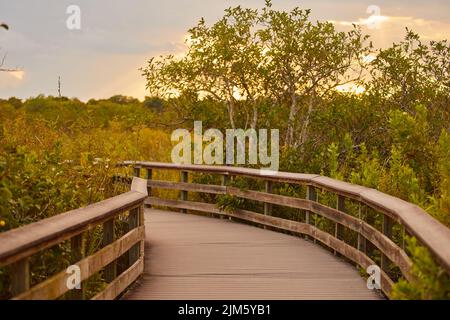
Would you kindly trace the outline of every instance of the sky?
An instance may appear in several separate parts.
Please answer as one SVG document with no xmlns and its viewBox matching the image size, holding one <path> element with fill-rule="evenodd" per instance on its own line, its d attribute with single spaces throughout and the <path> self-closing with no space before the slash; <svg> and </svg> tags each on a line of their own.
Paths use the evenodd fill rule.
<svg viewBox="0 0 450 320">
<path fill-rule="evenodd" d="M 239 5 L 252 8 L 262 8 L 265 0 L 162 0 L 158 1 L 150 0 L 0 0 L 0 23 L 7 23 L 10 30 L 0 29 L 0 60 L 5 56 L 2 68 L 18 68 L 19 72 L 0 72 L 0 98 L 16 97 L 25 98 L 40 95 L 58 95 L 58 77 L 61 77 L 61 91 L 63 96 L 76 97 L 86 102 L 90 98 L 107 98 L 117 93 L 142 99 L 146 96 L 145 81 L 139 70 L 151 57 L 163 54 L 181 54 L 185 49 L 184 43 L 188 29 L 195 25 L 202 16 L 211 25 L 222 16 L 227 7 Z M 423 40 L 435 40 L 450 39 L 450 0 L 410 0 L 386 1 L 342 0 L 338 1 L 312 0 L 272 0 L 274 8 L 287 10 L 297 7 L 311 9 L 312 20 L 333 21 L 339 30 L 347 30 L 352 23 L 360 24 L 364 32 L 368 34 L 376 47 L 386 47 L 404 38 L 406 26 L 420 34 Z M 74 23 L 72 12 L 66 13 L 70 5 L 76 5 L 80 10 L 80 29 L 67 28 L 67 20 Z"/>
</svg>

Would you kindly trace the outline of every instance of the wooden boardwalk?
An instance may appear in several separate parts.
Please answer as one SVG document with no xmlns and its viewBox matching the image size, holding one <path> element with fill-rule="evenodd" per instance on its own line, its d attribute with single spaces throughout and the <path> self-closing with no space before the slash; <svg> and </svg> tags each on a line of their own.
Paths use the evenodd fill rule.
<svg viewBox="0 0 450 320">
<path fill-rule="evenodd" d="M 450 230 L 418 206 L 372 189 L 317 175 L 283 172 L 268 173 L 255 169 L 225 166 L 186 165 L 140 161 L 122 163 L 133 166 L 134 179 L 118 178 L 116 182 L 131 182 L 130 190 L 114 197 L 5 232 L 0 233 L 0 267 L 9 266 L 11 283 L 8 295 L 15 299 L 56 299 L 66 294 L 71 299 L 85 299 L 85 285 L 79 290 L 72 290 L 67 286 L 69 274 L 64 269 L 35 284 L 30 270 L 31 256 L 70 240 L 70 263 L 79 265 L 82 282 L 101 271 L 108 284 L 92 300 L 130 299 L 379 299 L 390 296 L 392 287 L 397 279 L 383 271 L 390 265 L 396 266 L 404 279 L 411 280 L 412 261 L 402 245 L 405 239 L 393 237 L 393 225 L 398 224 L 405 230 L 404 235 L 414 235 L 422 245 L 430 251 L 440 267 L 450 274 Z M 264 214 L 237 207 L 233 212 L 222 212 L 216 204 L 189 200 L 188 192 L 225 195 L 264 204 Z M 325 245 L 329 250 L 304 239 L 232 221 L 178 213 L 145 209 L 145 203 L 154 206 L 218 214 L 259 225 L 304 235 Z M 365 281 L 354 266 L 330 253 L 331 249 L 363 269 L 376 264 L 380 267 L 380 286 L 384 296 L 367 289 Z M 273 183 L 301 185 L 307 193 L 305 198 L 278 194 L 273 188 Z M 86 252 L 83 243 L 93 227 L 101 227 L 102 247 L 94 252 Z M 231 176 L 257 180 L 264 183 L 264 190 L 240 189 L 228 183 Z M 346 207 L 350 203 L 357 204 L 360 210 L 372 209 L 382 218 L 383 226 L 381 231 L 370 221 L 351 212 L 354 205 Z M 276 216 L 273 205 L 305 211 L 305 221 L 294 221 Z M 222 185 L 191 183 L 188 175 L 193 173 L 215 175 L 222 178 Z M 179 170 L 180 182 L 152 179 L 154 170 Z M 125 213 L 128 232 L 118 238 L 114 232 L 118 216 Z M 309 222 L 312 214 L 335 226 L 334 230 L 324 231 Z M 178 199 L 165 199 L 151 193 L 153 189 L 178 190 Z M 337 202 L 329 206 L 317 201 L 320 189 L 333 194 Z M 347 237 L 347 231 L 358 236 L 357 249 L 352 237 Z M 116 274 L 120 259 L 121 273 Z M 146 169 L 146 179 L 139 178 Z M 368 242 L 374 248 L 367 250 Z"/>
<path fill-rule="evenodd" d="M 123 299 L 381 299 L 380 295 L 373 291 L 367 289 L 365 280 L 361 278 L 355 267 L 343 261 L 319 246 L 300 238 L 230 221 L 193 215 L 150 209 L 146 209 L 145 216 L 146 237 L 145 250 L 145 268 L 144 273 L 128 292 L 124 294 Z"/>
</svg>

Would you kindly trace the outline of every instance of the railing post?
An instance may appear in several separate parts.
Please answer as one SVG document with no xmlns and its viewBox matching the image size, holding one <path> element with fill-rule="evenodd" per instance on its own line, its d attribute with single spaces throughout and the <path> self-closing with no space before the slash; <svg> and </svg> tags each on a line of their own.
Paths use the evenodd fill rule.
<svg viewBox="0 0 450 320">
<path fill-rule="evenodd" d="M 392 238 L 392 229 L 393 223 L 392 219 L 388 216 L 384 214 L 383 215 L 383 220 L 382 231 L 384 235 L 390 239 Z M 387 274 L 389 271 L 389 260 L 382 252 L 381 257 L 381 269 L 385 271 Z"/>
<path fill-rule="evenodd" d="M 335 225 L 335 237 L 340 240 L 344 240 L 344 227 L 340 224 L 336 222 Z M 345 197 L 338 195 L 337 200 L 337 210 L 341 212 L 345 212 Z M 338 255 L 338 253 L 335 249 L 333 254 Z"/>
<path fill-rule="evenodd" d="M 130 231 L 138 227 L 139 223 L 142 218 L 140 216 L 139 207 L 132 209 L 129 211 L 128 224 L 129 228 L 127 229 Z M 130 267 L 131 266 L 138 260 L 140 253 L 140 247 L 141 247 L 140 243 L 136 243 L 135 245 L 130 248 L 128 256 L 129 256 L 128 262 Z"/>
<path fill-rule="evenodd" d="M 152 180 L 152 170 L 151 168 L 147 168 L 146 173 L 146 179 L 148 180 Z M 147 192 L 148 196 L 151 196 L 151 186 L 148 186 L 147 184 Z"/>
<path fill-rule="evenodd" d="M 70 263 L 75 264 L 84 258 L 84 248 L 83 233 L 71 238 L 71 254 Z M 75 288 L 68 292 L 68 299 L 73 300 L 85 300 L 85 288 L 83 283 L 80 283 L 80 289 Z"/>
<path fill-rule="evenodd" d="M 264 215 L 272 216 L 272 204 L 264 202 Z M 268 180 L 266 180 L 265 183 L 265 192 L 268 193 L 272 193 L 273 189 L 272 181 Z M 267 229 L 266 225 L 262 228 Z"/>
<path fill-rule="evenodd" d="M 272 214 L 272 204 L 270 203 L 266 203 L 265 201 L 264 206 L 264 215 L 268 215 L 271 216 Z M 272 193 L 273 189 L 272 181 L 268 180 L 266 180 L 265 183 L 265 192 L 268 193 Z"/>
<path fill-rule="evenodd" d="M 114 218 L 111 219 L 103 223 L 103 247 L 104 247 L 111 243 L 115 241 L 114 219 Z M 113 281 L 116 277 L 117 273 L 117 261 L 113 261 L 108 265 L 104 268 L 104 275 L 105 281 L 109 283 Z"/>
<path fill-rule="evenodd" d="M 359 232 L 358 233 L 357 244 L 358 250 L 366 254 L 366 240 L 364 236 Z M 363 204 L 359 203 L 358 212 L 358 216 L 359 220 L 363 221 L 362 214 L 362 205 Z"/>
<path fill-rule="evenodd" d="M 180 181 L 183 182 L 187 183 L 188 181 L 188 172 L 186 171 L 181 171 L 180 174 Z M 183 201 L 187 201 L 188 197 L 188 192 L 184 190 L 181 190 L 180 193 L 180 200 Z M 183 213 L 185 213 L 188 211 L 185 209 L 181 209 L 182 214 Z"/>
<path fill-rule="evenodd" d="M 136 177 L 140 177 L 140 170 L 141 168 L 137 166 L 135 166 L 133 170 L 133 175 Z"/>
<path fill-rule="evenodd" d="M 228 183 L 229 179 L 228 175 L 224 174 L 221 177 L 221 184 L 222 186 L 226 186 Z"/>
<path fill-rule="evenodd" d="M 308 200 L 316 202 L 317 200 L 317 195 L 316 190 L 314 186 L 308 185 L 307 188 L 307 195 L 306 195 Z M 313 213 L 309 211 L 306 211 L 305 216 L 305 221 L 307 224 L 311 224 L 311 216 Z M 313 238 L 314 243 L 317 241 L 315 240 L 317 239 Z M 314 220 L 316 220 L 315 218 Z"/>
<path fill-rule="evenodd" d="M 26 291 L 30 288 L 30 278 L 29 261 L 28 257 L 20 260 L 12 265 L 11 284 L 11 290 L 13 297 L 18 295 Z"/>
<path fill-rule="evenodd" d="M 138 214 L 139 222 L 139 226 L 143 226 L 145 222 L 144 219 L 145 219 L 144 214 L 144 202 L 140 207 L 139 205 Z M 141 240 L 140 243 L 139 249 L 139 254 L 138 258 L 143 257 L 144 257 L 145 244 L 145 240 Z"/>
<path fill-rule="evenodd" d="M 227 186 L 229 179 L 228 175 L 224 174 L 221 177 L 221 185 L 225 187 Z M 219 216 L 220 219 L 224 219 L 225 217 L 222 215 Z"/>
<path fill-rule="evenodd" d="M 147 168 L 146 172 L 147 186 L 147 194 L 149 198 L 151 196 L 151 192 L 152 190 L 151 186 L 148 186 L 148 181 L 151 180 L 152 180 L 152 170 L 151 168 Z M 148 204 L 149 207 L 152 207 L 150 206 L 152 205 Z"/>
<path fill-rule="evenodd" d="M 130 231 L 140 226 L 144 226 L 144 202 L 141 202 L 140 205 L 130 210 L 129 209 L 128 224 L 128 230 Z M 139 258 L 144 256 L 145 243 L 143 239 L 130 248 L 128 252 L 128 259 L 129 267 L 133 265 Z M 141 193 L 148 193 L 148 184 L 146 184 L 147 181 L 143 179 L 134 179 L 131 188 L 132 191 L 137 191 Z M 151 172 L 147 171 L 147 178 L 151 177 Z"/>
</svg>

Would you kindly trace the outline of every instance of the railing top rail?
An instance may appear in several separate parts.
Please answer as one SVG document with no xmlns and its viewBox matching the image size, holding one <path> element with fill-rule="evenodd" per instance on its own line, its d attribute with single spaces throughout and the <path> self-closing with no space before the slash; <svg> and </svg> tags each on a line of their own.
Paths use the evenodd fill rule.
<svg viewBox="0 0 450 320">
<path fill-rule="evenodd" d="M 267 171 L 256 169 L 238 167 L 183 164 L 137 161 L 126 161 L 121 164 L 125 166 L 130 165 L 151 169 L 162 169 L 179 170 L 195 172 L 252 177 L 280 182 L 287 182 L 311 185 L 358 201 L 386 214 L 402 225 L 424 245 L 432 252 L 440 264 L 450 273 L 450 229 L 443 225 L 418 206 L 395 197 L 383 193 L 377 190 L 318 175 L 310 174 Z"/>
<path fill-rule="evenodd" d="M 211 173 L 229 175 L 239 175 L 251 177 L 258 177 L 276 180 L 282 182 L 289 181 L 301 183 L 310 183 L 312 178 L 319 177 L 319 175 L 313 174 L 292 173 L 286 172 L 267 171 L 256 169 L 238 167 L 224 166 L 202 165 L 180 164 L 157 162 L 135 161 L 125 161 L 121 164 L 125 166 L 129 165 L 133 165 L 145 168 L 163 169 L 172 170 L 180 170 L 196 172 Z"/>
<path fill-rule="evenodd" d="M 144 179 L 134 178 L 131 191 L 122 194 L 93 204 L 85 207 L 73 210 L 29 224 L 0 234 L 0 266 L 12 263 L 33 254 L 37 250 L 44 249 L 61 242 L 121 212 L 140 204 L 147 197 L 146 184 Z"/>
</svg>

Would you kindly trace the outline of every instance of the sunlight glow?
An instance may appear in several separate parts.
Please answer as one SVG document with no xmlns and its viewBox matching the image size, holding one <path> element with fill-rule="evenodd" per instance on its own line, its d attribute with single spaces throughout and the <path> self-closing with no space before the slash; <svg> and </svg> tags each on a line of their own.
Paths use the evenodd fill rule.
<svg viewBox="0 0 450 320">
<path fill-rule="evenodd" d="M 372 54 L 369 54 L 363 57 L 362 58 L 362 62 L 365 63 L 369 63 L 375 60 L 376 58 L 376 56 Z"/>
<path fill-rule="evenodd" d="M 352 93 L 357 94 L 361 94 L 365 92 L 365 88 L 356 84 L 352 83 L 347 83 L 349 84 L 340 85 L 336 87 L 336 90 L 340 92 Z"/>
<path fill-rule="evenodd" d="M 24 78 L 25 72 L 23 70 L 19 70 L 17 71 L 9 71 L 8 73 L 15 78 L 19 80 L 21 80 Z"/>
<path fill-rule="evenodd" d="M 376 15 L 372 15 L 365 19 L 359 19 L 359 24 L 362 25 L 372 26 L 376 26 L 376 28 L 380 28 L 382 23 L 388 20 L 389 18 L 388 16 Z"/>
<path fill-rule="evenodd" d="M 351 26 L 353 25 L 366 26 L 374 28 L 379 29 L 383 23 L 391 19 L 392 18 L 388 16 L 378 15 L 372 15 L 367 18 L 358 18 L 358 21 L 343 21 L 329 20 L 331 23 L 344 26 Z"/>
</svg>

